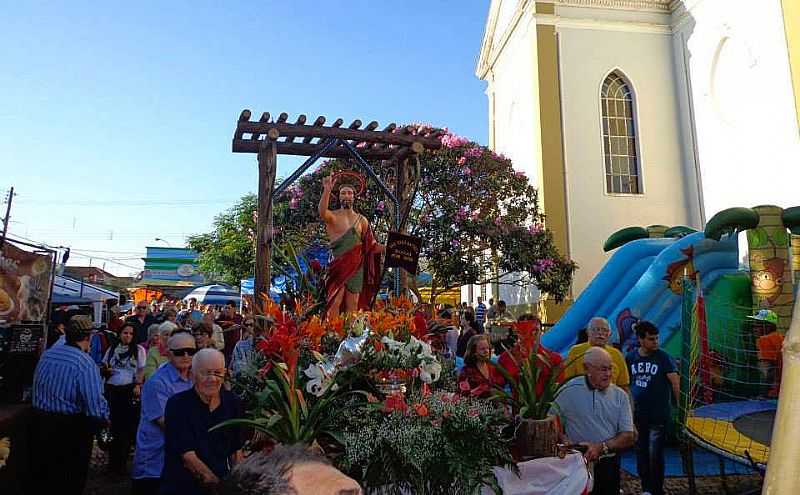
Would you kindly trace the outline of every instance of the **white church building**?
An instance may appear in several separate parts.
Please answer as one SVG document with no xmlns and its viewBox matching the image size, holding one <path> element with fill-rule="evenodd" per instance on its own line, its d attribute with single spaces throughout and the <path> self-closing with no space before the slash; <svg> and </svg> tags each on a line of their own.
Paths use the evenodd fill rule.
<svg viewBox="0 0 800 495">
<path fill-rule="evenodd" d="M 784 207 L 800 205 L 800 130 L 798 122 L 800 83 L 800 0 L 492 0 L 475 73 L 488 84 L 490 147 L 512 159 L 516 169 L 523 170 L 538 188 L 548 225 L 561 251 L 578 263 L 570 300 L 576 298 L 608 259 L 601 246 L 611 233 L 623 227 L 656 225 L 702 227 L 707 219 L 726 207 L 774 204 Z M 538 294 L 512 293 L 501 287 L 488 291 L 514 305 L 537 302 Z M 552 322 L 567 306 L 548 303 L 541 308 Z M 481 292 L 477 287 L 461 292 L 474 301 Z"/>
</svg>

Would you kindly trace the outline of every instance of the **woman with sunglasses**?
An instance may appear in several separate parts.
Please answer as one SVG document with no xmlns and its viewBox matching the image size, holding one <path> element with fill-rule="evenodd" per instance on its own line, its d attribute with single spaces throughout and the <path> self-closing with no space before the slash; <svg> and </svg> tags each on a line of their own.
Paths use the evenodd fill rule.
<svg viewBox="0 0 800 495">
<path fill-rule="evenodd" d="M 102 374 L 106 377 L 105 393 L 110 407 L 112 440 L 110 450 L 109 469 L 116 474 L 126 474 L 126 464 L 134 438 L 139 417 L 139 400 L 146 357 L 144 348 L 134 343 L 134 326 L 127 323 L 120 328 L 118 344 L 108 349 L 101 363 Z"/>
<path fill-rule="evenodd" d="M 197 348 L 198 350 L 208 348 L 216 349 L 216 343 L 213 338 L 213 333 L 212 326 L 205 322 L 196 323 L 191 327 L 191 332 L 195 339 Z"/>
</svg>

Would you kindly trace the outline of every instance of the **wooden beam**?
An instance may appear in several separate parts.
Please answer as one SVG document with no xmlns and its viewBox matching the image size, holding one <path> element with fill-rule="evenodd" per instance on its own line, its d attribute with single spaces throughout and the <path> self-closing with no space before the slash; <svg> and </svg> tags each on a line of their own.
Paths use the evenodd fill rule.
<svg viewBox="0 0 800 495">
<path fill-rule="evenodd" d="M 328 127 L 305 125 L 297 125 L 281 122 L 279 117 L 279 122 L 273 123 L 249 122 L 239 122 L 237 126 L 237 132 L 259 134 L 265 134 L 272 128 L 277 129 L 281 136 L 292 137 L 309 137 L 324 138 L 333 137 L 358 142 L 369 142 L 403 146 L 409 146 L 418 141 L 427 149 L 441 149 L 441 142 L 435 138 L 411 135 L 405 126 L 400 132 L 369 131 L 336 127 Z M 351 126 L 357 123 L 353 122 Z"/>
<path fill-rule="evenodd" d="M 256 229 L 256 258 L 254 292 L 254 299 L 258 305 L 265 302 L 264 298 L 268 298 L 271 280 L 270 266 L 272 237 L 272 194 L 274 189 L 277 164 L 277 144 L 273 139 L 257 143 L 260 147 L 257 154 L 259 171 L 258 208 L 258 215 Z"/>
<path fill-rule="evenodd" d="M 318 116 L 315 121 L 314 120 L 313 126 L 317 127 L 321 127 L 324 124 L 326 120 L 324 116 Z M 309 144 L 314 139 L 313 136 L 308 136 L 302 139 L 304 144 Z"/>
<path fill-rule="evenodd" d="M 296 121 L 294 125 L 304 125 L 306 121 L 307 117 L 305 115 L 301 114 Z M 293 136 L 287 136 L 285 142 L 290 143 L 294 141 L 295 137 Z"/>
<path fill-rule="evenodd" d="M 321 147 L 319 143 L 309 144 L 297 142 L 291 143 L 279 142 L 276 143 L 278 154 L 302 156 L 310 156 L 315 154 Z M 407 147 L 394 147 L 392 148 L 377 148 L 359 149 L 359 153 L 367 160 L 385 160 L 393 158 L 396 153 L 401 149 L 410 149 Z M 263 140 L 244 140 L 240 139 L 233 142 L 233 152 L 238 153 L 257 153 Z M 333 148 L 321 156 L 329 158 L 348 158 L 352 156 L 345 148 L 339 146 Z"/>
</svg>

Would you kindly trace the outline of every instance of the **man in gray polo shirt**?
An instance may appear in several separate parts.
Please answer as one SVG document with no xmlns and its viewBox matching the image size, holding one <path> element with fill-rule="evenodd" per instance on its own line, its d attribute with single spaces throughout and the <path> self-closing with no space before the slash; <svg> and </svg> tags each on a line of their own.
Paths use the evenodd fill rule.
<svg viewBox="0 0 800 495">
<path fill-rule="evenodd" d="M 601 347 L 591 347 L 584 355 L 585 376 L 574 377 L 563 386 L 555 400 L 551 412 L 560 416 L 568 442 L 583 444 L 588 448 L 585 457 L 588 462 L 595 461 L 594 470 L 595 475 L 593 495 L 618 495 L 620 488 L 620 462 L 617 454 L 633 446 L 635 438 L 631 407 L 628 394 L 620 388 L 611 383 L 612 369 L 611 356 Z"/>
</svg>

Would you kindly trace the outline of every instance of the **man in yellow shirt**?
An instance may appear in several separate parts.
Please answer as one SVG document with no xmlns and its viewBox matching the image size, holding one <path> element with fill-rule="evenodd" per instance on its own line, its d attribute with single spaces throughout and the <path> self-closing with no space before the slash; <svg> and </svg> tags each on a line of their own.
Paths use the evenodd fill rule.
<svg viewBox="0 0 800 495">
<path fill-rule="evenodd" d="M 585 374 L 583 354 L 591 347 L 600 347 L 606 350 L 612 359 L 612 383 L 628 392 L 630 379 L 624 357 L 618 349 L 608 344 L 608 340 L 611 332 L 609 323 L 605 318 L 595 317 L 590 320 L 587 330 L 588 342 L 576 345 L 571 348 L 566 359 L 567 366 L 564 371 L 565 381 L 574 376 Z"/>
</svg>

